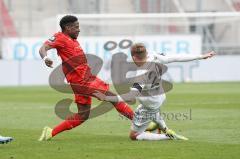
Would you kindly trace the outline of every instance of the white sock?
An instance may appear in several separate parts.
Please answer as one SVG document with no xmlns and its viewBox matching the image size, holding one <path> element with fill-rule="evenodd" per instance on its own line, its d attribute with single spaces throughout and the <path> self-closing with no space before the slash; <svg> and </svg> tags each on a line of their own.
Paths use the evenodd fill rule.
<svg viewBox="0 0 240 159">
<path fill-rule="evenodd" d="M 156 119 L 153 121 L 156 122 L 161 130 L 165 131 L 167 128 L 167 126 L 163 118 L 160 113 L 159 111 L 156 115 L 157 115 Z"/>
<path fill-rule="evenodd" d="M 135 138 L 138 140 L 169 140 L 170 138 L 164 134 L 157 134 L 144 132 L 140 134 Z"/>
<path fill-rule="evenodd" d="M 167 127 L 165 121 L 163 119 L 159 119 L 161 120 L 155 121 L 158 123 L 159 127 L 161 130 L 165 130 Z"/>
</svg>

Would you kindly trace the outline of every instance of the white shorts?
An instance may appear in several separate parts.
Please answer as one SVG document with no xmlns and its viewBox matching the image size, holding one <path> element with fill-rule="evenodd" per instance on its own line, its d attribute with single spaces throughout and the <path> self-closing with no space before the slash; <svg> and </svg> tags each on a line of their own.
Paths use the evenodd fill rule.
<svg viewBox="0 0 240 159">
<path fill-rule="evenodd" d="M 144 132 L 147 128 L 149 124 L 151 121 L 155 121 L 157 124 L 159 120 L 161 120 L 160 112 L 160 108 L 155 110 L 148 109 L 144 107 L 140 104 L 137 108 L 134 113 L 134 116 L 132 121 L 131 130 L 136 132 L 140 133 Z"/>
</svg>

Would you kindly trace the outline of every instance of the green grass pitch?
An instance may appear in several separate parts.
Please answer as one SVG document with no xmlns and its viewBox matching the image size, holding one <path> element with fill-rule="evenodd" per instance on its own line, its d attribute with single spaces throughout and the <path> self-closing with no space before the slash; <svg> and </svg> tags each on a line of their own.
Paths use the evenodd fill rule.
<svg viewBox="0 0 240 159">
<path fill-rule="evenodd" d="M 240 83 L 201 83 L 193 84 L 174 84 L 174 89 L 167 94 L 167 100 L 162 109 L 165 114 L 169 115 L 167 121 L 168 126 L 177 132 L 189 138 L 189 141 L 156 141 L 152 142 L 148 141 L 131 141 L 128 137 L 130 126 L 130 121 L 120 117 L 117 112 L 113 109 L 109 112 L 99 117 L 90 120 L 79 127 L 67 132 L 62 133 L 52 140 L 48 142 L 37 142 L 43 128 L 46 125 L 53 127 L 61 121 L 54 113 L 54 107 L 56 102 L 66 97 L 73 97 L 70 95 L 63 94 L 55 91 L 48 87 L 4 87 L 0 88 L 0 135 L 14 136 L 14 141 L 6 145 L 0 145 L 0 159 L 74 159 L 78 158 L 91 159 L 165 159 L 194 159 L 199 158 L 203 159 L 207 158 L 212 159 L 236 159 L 240 158 Z M 173 118 L 171 115 L 183 115 Z M 71 109 L 74 110 L 74 103 Z"/>
</svg>

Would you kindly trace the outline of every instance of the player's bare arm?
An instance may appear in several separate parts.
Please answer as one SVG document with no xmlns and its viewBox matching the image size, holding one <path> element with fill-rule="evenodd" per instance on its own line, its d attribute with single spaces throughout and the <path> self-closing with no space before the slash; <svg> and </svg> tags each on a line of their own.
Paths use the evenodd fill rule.
<svg viewBox="0 0 240 159">
<path fill-rule="evenodd" d="M 211 58 L 217 54 L 213 51 L 210 52 L 202 55 L 202 58 L 205 59 Z"/>
<path fill-rule="evenodd" d="M 158 57 L 158 61 L 163 64 L 171 63 L 176 62 L 187 62 L 197 60 L 199 60 L 211 58 L 217 54 L 213 51 L 200 55 L 178 55 L 170 56 L 172 55 L 167 56 L 163 56 L 159 55 Z"/>
<path fill-rule="evenodd" d="M 43 44 L 39 51 L 39 53 L 41 57 L 44 61 L 46 65 L 47 66 L 51 68 L 52 68 L 53 61 L 47 56 L 47 51 L 53 48 L 47 44 Z"/>
</svg>

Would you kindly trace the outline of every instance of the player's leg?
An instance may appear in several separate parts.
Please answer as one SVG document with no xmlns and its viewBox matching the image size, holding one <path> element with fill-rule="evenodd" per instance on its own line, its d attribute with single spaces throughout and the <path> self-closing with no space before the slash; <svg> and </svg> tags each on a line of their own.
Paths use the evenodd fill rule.
<svg viewBox="0 0 240 159">
<path fill-rule="evenodd" d="M 141 132 L 141 133 L 131 130 L 130 135 L 130 139 L 135 140 L 147 140 L 151 141 L 158 140 L 170 140 L 171 138 L 164 134 L 159 134 L 148 132 Z"/>
<path fill-rule="evenodd" d="M 161 116 L 159 112 L 156 113 L 156 119 L 155 117 L 154 123 L 156 123 L 160 130 L 164 132 L 165 133 L 168 128 L 162 116 Z"/>
<path fill-rule="evenodd" d="M 103 81 L 97 77 L 96 76 L 92 76 L 88 79 L 92 79 L 84 82 L 83 86 L 85 87 L 81 86 L 76 89 L 74 89 L 76 93 L 77 92 L 85 94 L 87 93 L 88 95 L 93 96 L 92 94 L 97 90 L 98 91 L 102 91 L 100 92 L 104 93 L 109 96 L 113 96 L 117 95 L 115 94 L 109 90 L 109 85 L 107 84 Z M 127 103 L 123 102 L 112 102 L 112 103 L 116 109 L 119 113 L 125 116 L 131 120 L 132 120 L 133 115 L 133 111 Z"/>
<path fill-rule="evenodd" d="M 146 109 L 144 109 L 140 104 L 136 110 L 133 117 L 131 129 L 129 137 L 133 140 L 167 140 L 171 139 L 171 138 L 164 134 L 158 134 L 147 132 L 145 132 L 146 129 L 151 121 L 151 117 L 152 118 L 148 113 Z"/>
<path fill-rule="evenodd" d="M 105 83 L 105 82 L 100 79 L 96 77 L 95 78 L 95 79 L 88 83 L 88 88 L 84 90 L 88 90 L 88 94 L 89 92 L 94 93 L 96 89 L 97 90 L 102 92 L 109 96 L 115 96 L 117 95 L 109 90 L 109 85 Z M 125 102 L 111 102 L 115 108 L 118 112 L 126 117 L 132 121 L 134 113 L 131 107 Z M 155 127 L 151 129 L 154 130 L 158 128 L 159 127 Z"/>
<path fill-rule="evenodd" d="M 152 121 L 152 123 L 151 121 L 146 129 L 146 132 L 155 132 L 159 134 L 163 133 L 161 129 L 159 127 L 157 123 Z"/>
<path fill-rule="evenodd" d="M 159 115 L 155 117 L 160 119 L 156 120 L 158 121 L 154 121 L 149 124 L 147 129 L 145 130 L 147 131 L 151 131 L 158 130 L 158 133 L 162 133 L 161 132 L 165 133 L 167 129 L 166 123 L 165 123 L 164 119 L 160 116 L 160 113 L 157 113 L 159 114 Z M 164 94 L 163 97 L 162 95 L 160 99 L 159 97 L 159 107 L 157 111 L 158 112 L 160 111 L 160 109 L 164 102 L 166 98 L 166 97 Z"/>
<path fill-rule="evenodd" d="M 88 119 L 90 112 L 91 106 L 89 105 L 77 104 L 78 109 L 78 113 L 74 113 L 71 115 L 65 118 L 67 119 L 61 123 L 54 128 L 52 132 L 52 137 L 53 137 L 62 132 L 68 130 L 70 130 L 80 125 Z"/>
<path fill-rule="evenodd" d="M 133 120 L 132 123 L 132 124 L 129 136 L 131 140 L 151 140 L 149 141 L 154 140 L 170 140 L 171 138 L 165 134 L 158 134 L 149 132 L 145 132 L 145 131 L 147 127 L 150 122 L 148 122 L 142 125 L 136 125 L 136 122 L 135 124 Z"/>
<path fill-rule="evenodd" d="M 5 137 L 0 135 L 0 144 L 4 144 L 12 141 L 14 139 L 11 137 Z"/>
<path fill-rule="evenodd" d="M 49 140 L 58 134 L 64 131 L 73 129 L 74 128 L 80 125 L 85 122 L 88 118 L 90 113 L 91 105 L 91 97 L 82 96 L 78 95 L 75 95 L 75 101 L 77 105 L 78 111 L 78 113 L 74 113 L 66 117 L 66 119 L 62 122 L 56 126 L 52 129 L 49 127 L 44 127 L 41 137 L 40 136 L 39 141 Z"/>
<path fill-rule="evenodd" d="M 132 120 L 133 118 L 134 113 L 132 109 L 127 103 L 123 102 L 118 102 L 116 103 L 112 102 L 112 103 L 116 109 L 119 113 L 125 116 L 129 119 Z M 147 131 L 151 131 L 158 130 L 159 135 L 161 130 L 160 128 L 159 130 L 159 125 L 155 122 L 151 121 L 148 125 L 146 129 Z M 114 96 L 117 94 L 112 93 L 114 92 L 108 91 L 107 90 L 106 95 L 110 96 Z"/>
<path fill-rule="evenodd" d="M 115 108 L 118 112 L 126 117 L 131 120 L 132 120 L 133 116 L 134 113 L 132 109 L 127 103 L 123 102 L 111 102 Z M 106 95 L 110 96 L 114 96 L 117 95 L 112 92 L 108 90 L 106 93 Z"/>
<path fill-rule="evenodd" d="M 75 94 L 83 94 L 91 96 L 97 90 L 102 92 L 109 96 L 113 96 L 117 95 L 109 90 L 109 85 L 97 77 L 95 76 L 89 75 L 89 78 L 84 80 L 85 81 L 78 82 L 73 82 L 76 84 L 71 84 L 71 86 Z M 129 105 L 127 103 L 123 102 L 112 102 L 112 103 L 117 111 L 121 114 L 127 117 L 128 119 L 132 120 L 133 116 L 133 111 Z M 77 79 L 75 80 L 77 81 Z"/>
<path fill-rule="evenodd" d="M 156 117 L 153 121 L 158 124 L 159 128 L 162 132 L 168 136 L 173 139 L 184 140 L 188 140 L 187 138 L 183 136 L 176 133 L 174 133 L 176 132 L 172 130 L 167 127 L 165 122 L 163 118 L 158 111 L 156 114 Z"/>
</svg>

